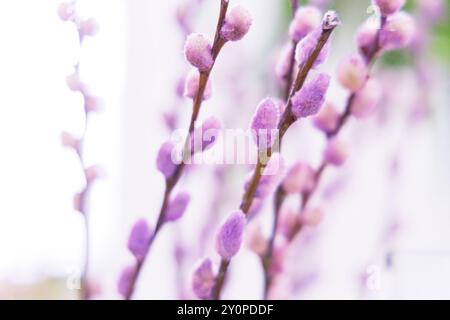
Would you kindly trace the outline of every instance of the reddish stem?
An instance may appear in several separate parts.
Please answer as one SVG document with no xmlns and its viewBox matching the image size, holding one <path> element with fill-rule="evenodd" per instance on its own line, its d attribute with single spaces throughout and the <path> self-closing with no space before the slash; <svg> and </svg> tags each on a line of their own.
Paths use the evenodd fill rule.
<svg viewBox="0 0 450 320">
<path fill-rule="evenodd" d="M 296 92 L 302 88 L 307 76 L 323 47 L 334 29 L 334 28 L 323 28 L 316 46 L 311 54 L 305 62 L 300 67 L 292 87 L 288 98 L 286 102 L 286 107 L 279 122 L 278 127 L 279 135 L 274 143 L 274 147 L 280 145 L 284 136 L 288 129 L 296 120 L 296 119 L 292 112 L 292 98 Z M 243 196 L 240 207 L 241 211 L 246 215 L 247 215 L 252 203 L 260 180 L 267 161 L 262 162 L 262 153 L 260 152 L 258 156 L 257 163 L 252 178 L 248 187 Z M 221 293 L 229 265 L 231 261 L 227 261 L 223 258 L 220 263 L 224 270 L 217 275 L 216 280 L 216 284 L 213 289 L 212 298 L 217 300 L 220 299 Z M 273 152 L 272 146 L 265 151 L 268 158 L 270 158 Z"/>
<path fill-rule="evenodd" d="M 220 11 L 213 44 L 212 48 L 213 64 L 209 70 L 200 73 L 198 91 L 193 102 L 193 107 L 189 127 L 188 134 L 186 137 L 183 150 L 183 157 L 181 162 L 177 166 L 172 176 L 166 179 L 166 185 L 162 203 L 153 235 L 149 241 L 149 250 L 142 260 L 137 261 L 136 270 L 130 283 L 129 289 L 125 297 L 126 300 L 130 300 L 135 290 L 136 283 L 141 272 L 143 266 L 154 241 L 165 223 L 165 217 L 172 191 L 177 184 L 184 170 L 186 162 L 188 161 L 191 155 L 190 140 L 191 135 L 194 131 L 196 122 L 199 114 L 203 99 L 203 95 L 212 69 L 221 50 L 226 42 L 220 35 L 220 31 L 225 19 L 226 14 L 228 7 L 228 1 L 221 0 Z"/>
<path fill-rule="evenodd" d="M 315 183 L 311 190 L 302 193 L 302 200 L 300 208 L 300 215 L 306 209 L 309 202 L 313 195 L 315 194 L 324 172 L 328 165 L 324 160 L 323 160 L 315 173 L 314 179 Z M 329 140 L 339 134 L 351 115 L 351 107 L 355 98 L 355 93 L 351 93 L 348 97 L 344 111 L 339 118 L 336 126 L 333 130 L 326 133 L 327 139 Z M 264 296 L 266 300 L 273 279 L 273 275 L 269 275 L 270 267 L 272 263 L 273 240 L 268 243 L 269 244 L 266 255 L 261 258 L 265 274 L 265 287 Z M 376 57 L 381 52 L 380 37 L 380 31 L 384 26 L 386 22 L 386 17 L 382 16 L 380 23 L 380 28 L 377 33 L 374 43 L 371 49 L 364 53 L 364 57 L 367 65 L 370 67 L 374 62 Z M 295 237 L 299 234 L 303 226 L 300 219 L 295 219 L 296 223 L 292 227 L 288 236 L 289 242 L 292 242 Z M 276 204 L 274 210 L 274 225 L 276 225 L 279 217 L 279 211 L 284 200 L 284 196 L 280 203 Z M 276 229 L 272 231 L 270 239 L 275 239 Z M 275 192 L 280 192 L 281 188 L 281 184 Z"/>
</svg>

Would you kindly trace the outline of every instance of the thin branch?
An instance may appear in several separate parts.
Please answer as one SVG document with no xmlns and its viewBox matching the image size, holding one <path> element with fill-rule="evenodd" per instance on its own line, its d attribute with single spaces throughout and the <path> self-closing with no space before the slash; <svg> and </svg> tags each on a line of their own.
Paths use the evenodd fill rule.
<svg viewBox="0 0 450 320">
<path fill-rule="evenodd" d="M 315 194 L 324 172 L 328 165 L 323 159 L 323 161 L 315 172 L 314 179 L 314 185 L 311 190 L 302 193 L 302 199 L 300 207 L 300 215 L 306 209 L 309 202 L 313 195 Z M 338 135 L 351 115 L 351 107 L 355 98 L 355 93 L 351 93 L 348 97 L 344 111 L 340 116 L 334 130 L 327 132 L 326 135 L 328 140 Z M 264 298 L 267 299 L 272 280 L 272 275 L 269 274 L 272 262 L 273 240 L 269 242 L 266 254 L 261 259 L 264 268 L 265 276 Z M 377 32 L 374 43 L 371 49 L 364 53 L 364 56 L 366 63 L 369 67 L 374 63 L 375 59 L 381 50 L 380 41 L 380 31 L 384 26 L 386 22 L 386 17 L 382 16 L 380 23 L 380 28 Z M 288 235 L 289 242 L 292 242 L 295 237 L 299 234 L 303 226 L 300 219 L 296 219 L 296 223 L 292 227 Z M 283 203 L 277 203 L 274 208 L 274 225 L 278 224 L 279 211 Z M 276 235 L 276 228 L 272 232 L 270 239 L 274 239 Z M 282 186 L 279 184 L 276 193 L 278 193 L 282 190 Z M 280 200 L 283 202 L 284 198 Z"/>
<path fill-rule="evenodd" d="M 130 300 L 134 292 L 137 281 L 143 266 L 154 241 L 165 223 L 165 217 L 172 191 L 177 184 L 184 170 L 186 161 L 188 160 L 191 155 L 190 137 L 194 130 L 197 119 L 199 114 L 203 99 L 203 95 L 211 72 L 218 56 L 226 41 L 220 36 L 220 30 L 224 22 L 228 7 L 228 1 L 221 0 L 220 11 L 213 44 L 212 46 L 213 64 L 209 70 L 200 73 L 198 91 L 194 99 L 193 104 L 192 112 L 190 120 L 188 134 L 186 137 L 183 150 L 183 156 L 182 160 L 177 166 L 173 174 L 167 179 L 162 203 L 155 228 L 152 236 L 149 241 L 149 250 L 142 260 L 137 261 L 136 270 L 133 275 L 127 294 L 125 295 L 125 299 Z"/>
<path fill-rule="evenodd" d="M 319 38 L 316 46 L 306 61 L 300 65 L 300 67 L 286 102 L 286 108 L 282 115 L 279 123 L 277 127 L 278 131 L 278 135 L 274 142 L 274 146 L 280 145 L 285 133 L 296 119 L 292 112 L 292 98 L 296 92 L 302 88 L 308 74 L 326 42 L 327 42 L 334 28 L 326 28 L 324 27 Z M 259 152 L 256 166 L 250 183 L 242 198 L 240 208 L 245 215 L 247 215 L 252 203 L 264 169 L 267 163 L 262 162 L 263 157 L 261 152 Z M 220 299 L 223 283 L 225 279 L 230 262 L 223 259 L 221 261 L 221 271 L 216 278 L 216 284 L 213 289 L 212 298 L 217 300 Z M 265 152 L 269 160 L 273 152 L 273 147 L 270 147 Z"/>
</svg>

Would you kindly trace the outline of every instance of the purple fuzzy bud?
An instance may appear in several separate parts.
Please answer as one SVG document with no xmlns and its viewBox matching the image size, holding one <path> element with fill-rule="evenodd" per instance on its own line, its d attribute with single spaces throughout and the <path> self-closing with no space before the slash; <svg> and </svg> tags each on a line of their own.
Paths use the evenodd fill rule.
<svg viewBox="0 0 450 320">
<path fill-rule="evenodd" d="M 196 129 L 191 137 L 191 149 L 192 153 L 201 152 L 207 150 L 213 146 L 219 135 L 222 126 L 220 120 L 213 116 L 207 118 L 198 129 Z"/>
<path fill-rule="evenodd" d="M 291 167 L 286 175 L 282 185 L 285 192 L 290 194 L 297 193 L 306 192 L 310 191 L 314 187 L 315 181 L 314 175 L 314 171 L 310 165 L 306 163 L 298 162 Z"/>
<path fill-rule="evenodd" d="M 185 57 L 194 67 L 198 68 L 200 72 L 204 72 L 208 70 L 212 67 L 214 61 L 212 55 L 210 42 L 208 41 L 206 37 L 201 34 L 190 34 L 187 38 L 184 49 Z"/>
<path fill-rule="evenodd" d="M 221 35 L 225 40 L 230 41 L 236 41 L 242 39 L 248 31 L 252 23 L 252 19 L 248 11 L 243 7 L 238 5 L 230 10 L 227 14 L 223 25 L 221 29 Z"/>
<path fill-rule="evenodd" d="M 286 81 L 286 79 L 289 75 L 291 60 L 292 55 L 293 51 L 293 47 L 291 43 L 287 43 L 283 48 L 276 64 L 275 71 L 277 78 L 281 81 Z"/>
<path fill-rule="evenodd" d="M 180 76 L 175 84 L 175 92 L 177 96 L 178 97 L 182 98 L 185 94 L 185 88 L 187 80 L 187 77 L 185 76 Z"/>
<path fill-rule="evenodd" d="M 318 40 L 322 31 L 321 29 L 317 29 L 309 34 L 299 42 L 296 48 L 295 54 L 295 58 L 298 64 L 300 65 L 306 62 L 309 58 L 318 44 Z M 327 57 L 329 49 L 329 41 L 323 47 L 320 52 L 313 64 L 313 67 L 317 67 L 325 61 Z"/>
<path fill-rule="evenodd" d="M 312 6 L 304 6 L 299 8 L 298 8 L 292 21 L 290 25 L 289 32 L 291 39 L 296 42 L 300 41 L 303 38 L 309 33 L 321 25 L 322 16 L 320 11 L 316 8 Z"/>
<path fill-rule="evenodd" d="M 73 3 L 69 2 L 67 3 L 61 3 L 58 8 L 58 14 L 61 20 L 65 21 L 72 20 L 76 15 L 75 9 L 75 5 Z"/>
<path fill-rule="evenodd" d="M 323 106 L 318 114 L 314 117 L 313 122 L 314 126 L 320 130 L 326 133 L 331 132 L 337 127 L 338 121 L 340 115 L 333 104 L 325 102 L 324 106 Z"/>
<path fill-rule="evenodd" d="M 268 148 L 272 146 L 273 141 L 275 137 L 277 125 L 280 117 L 280 109 L 277 103 L 273 99 L 269 98 L 266 98 L 260 102 L 254 115 L 251 122 L 251 126 L 253 137 L 258 146 L 258 148 L 263 150 Z"/>
<path fill-rule="evenodd" d="M 413 18 L 408 14 L 403 12 L 399 12 L 395 14 L 388 17 L 386 23 L 383 28 L 380 32 L 380 44 L 383 49 L 387 50 L 391 50 L 400 49 L 405 47 L 410 44 L 414 36 L 415 32 L 415 24 Z"/>
<path fill-rule="evenodd" d="M 305 225 L 312 227 L 315 227 L 319 225 L 323 220 L 325 214 L 324 209 L 324 208 L 320 206 L 312 208 L 308 208 L 304 211 L 302 213 L 299 217 L 299 220 L 300 224 Z"/>
<path fill-rule="evenodd" d="M 236 211 L 230 215 L 220 228 L 216 236 L 216 250 L 221 257 L 226 260 L 230 260 L 239 250 L 241 245 L 243 232 L 246 222 L 246 218 L 244 214 L 240 211 Z"/>
<path fill-rule="evenodd" d="M 358 90 L 365 84 L 368 74 L 367 66 L 364 60 L 361 56 L 356 54 L 349 57 L 343 60 L 339 65 L 337 71 L 337 76 L 338 80 L 343 87 L 353 92 Z"/>
<path fill-rule="evenodd" d="M 304 85 L 292 98 L 292 112 L 296 118 L 305 117 L 316 114 L 325 101 L 325 96 L 329 86 L 330 78 L 327 74 L 322 73 L 317 75 L 314 79 Z"/>
<path fill-rule="evenodd" d="M 121 295 L 125 297 L 128 295 L 130 288 L 131 285 L 136 273 L 136 267 L 137 266 L 133 265 L 127 267 L 123 269 L 119 278 L 118 285 L 118 291 Z"/>
<path fill-rule="evenodd" d="M 198 71 L 194 69 L 188 75 L 185 82 L 184 92 L 184 96 L 188 98 L 195 99 L 198 93 L 200 75 Z M 203 100 L 207 100 L 211 97 L 212 87 L 211 82 L 209 79 L 205 87 L 203 95 Z"/>
<path fill-rule="evenodd" d="M 78 151 L 80 147 L 81 143 L 81 141 L 80 140 L 69 133 L 67 132 L 62 132 L 61 137 L 61 144 L 65 147 L 73 148 L 74 150 Z"/>
<path fill-rule="evenodd" d="M 368 53 L 373 47 L 376 39 L 376 35 L 379 28 L 379 20 L 373 21 L 375 19 L 369 18 L 359 27 L 356 38 L 357 43 L 360 53 L 364 55 Z"/>
<path fill-rule="evenodd" d="M 75 71 L 75 72 L 70 75 L 66 77 L 66 83 L 70 90 L 75 91 L 81 91 L 83 88 L 83 84 L 80 80 L 78 72 Z"/>
<path fill-rule="evenodd" d="M 146 221 L 143 219 L 139 219 L 133 226 L 129 236 L 128 243 L 128 248 L 133 255 L 135 256 L 138 261 L 142 261 L 142 260 L 146 255 L 148 251 L 152 235 L 152 232 Z"/>
<path fill-rule="evenodd" d="M 211 293 L 215 283 L 215 278 L 212 263 L 208 257 L 207 259 L 203 260 L 201 264 L 196 268 L 193 274 L 192 284 L 192 288 L 197 297 L 201 299 L 206 299 L 210 298 Z"/>
<path fill-rule="evenodd" d="M 373 0 L 374 5 L 378 6 L 382 15 L 387 16 L 392 14 L 398 11 L 402 8 L 406 1 L 407 0 Z"/>
<path fill-rule="evenodd" d="M 261 229 L 261 225 L 256 223 L 251 223 L 247 228 L 245 240 L 246 246 L 252 251 L 256 254 L 260 256 L 263 256 L 267 250 L 268 242 L 264 235 L 263 234 Z"/>
<path fill-rule="evenodd" d="M 169 141 L 162 144 L 159 150 L 157 157 L 157 169 L 164 175 L 166 179 L 170 178 L 176 169 L 175 154 L 174 155 L 175 148 L 175 144 Z"/>
<path fill-rule="evenodd" d="M 336 138 L 332 138 L 328 143 L 325 150 L 324 154 L 324 158 L 327 163 L 336 166 L 340 166 L 344 163 L 348 156 L 348 149 L 346 145 Z"/>
<path fill-rule="evenodd" d="M 80 22 L 79 27 L 79 32 L 81 36 L 94 36 L 98 31 L 98 25 L 95 19 L 93 18 L 89 18 L 86 20 L 84 20 Z"/>
<path fill-rule="evenodd" d="M 371 114 L 377 105 L 380 101 L 382 97 L 382 88 L 378 81 L 372 78 L 366 82 L 363 88 L 359 90 L 356 94 L 351 107 L 351 114 L 357 118 L 363 118 Z"/>
<path fill-rule="evenodd" d="M 190 196 L 188 193 L 184 192 L 180 192 L 169 204 L 166 213 L 165 220 L 168 221 L 174 221 L 180 218 L 184 213 L 185 212 L 190 201 Z"/>
<path fill-rule="evenodd" d="M 279 110 L 280 116 L 281 118 L 281 113 L 282 115 L 286 107 L 286 105 L 284 101 L 280 99 L 274 99 L 274 101 L 277 105 Z"/>
</svg>

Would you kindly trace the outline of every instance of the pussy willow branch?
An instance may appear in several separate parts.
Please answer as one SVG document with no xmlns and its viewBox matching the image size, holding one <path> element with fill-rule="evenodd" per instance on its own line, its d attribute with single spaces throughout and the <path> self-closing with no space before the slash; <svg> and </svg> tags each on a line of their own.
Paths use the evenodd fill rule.
<svg viewBox="0 0 450 320">
<path fill-rule="evenodd" d="M 85 258 L 81 280 L 81 293 L 82 299 L 87 300 L 89 299 L 91 295 L 89 290 L 89 286 L 87 277 L 89 269 L 90 241 L 90 229 L 89 218 L 87 210 L 86 199 L 90 190 L 92 180 L 86 176 L 86 167 L 84 157 L 84 149 L 83 147 L 88 127 L 89 113 L 85 104 L 84 106 L 84 122 L 82 135 L 79 139 L 79 144 L 76 151 L 80 166 L 84 173 L 85 179 L 85 186 L 78 195 L 78 208 L 83 217 L 85 230 Z M 81 49 L 83 45 L 83 39 L 84 37 L 80 30 L 78 30 L 79 38 L 79 48 Z M 88 95 L 88 93 L 83 85 L 80 90 L 85 102 Z M 78 60 L 74 68 L 77 75 L 79 74 L 79 69 L 80 61 Z M 77 20 L 72 22 L 77 26 Z"/>
<path fill-rule="evenodd" d="M 273 280 L 270 270 L 272 264 L 274 240 L 276 236 L 276 228 L 278 224 L 279 212 L 286 196 L 281 185 L 279 185 L 275 193 L 274 212 L 274 221 L 271 235 L 270 236 L 266 253 L 261 258 L 262 263 L 265 276 L 264 293 L 264 297 L 266 300 Z M 344 126 L 351 114 L 351 107 L 355 98 L 355 94 L 351 93 L 348 97 L 344 111 L 340 116 L 334 130 L 327 132 L 327 140 L 337 136 Z M 320 180 L 327 166 L 327 162 L 323 161 L 315 172 L 314 177 L 315 182 L 313 188 L 307 192 L 302 192 L 302 199 L 300 209 L 300 214 L 304 211 L 311 198 L 314 194 L 320 182 Z M 367 64 L 369 66 L 373 64 L 376 56 L 380 53 L 381 48 L 379 39 L 380 31 L 384 26 L 386 21 L 386 17 L 381 17 L 380 29 L 378 31 L 373 45 L 371 49 L 364 53 L 364 57 Z M 297 219 L 287 239 L 291 242 L 300 231 L 302 229 L 302 225 Z"/>
<path fill-rule="evenodd" d="M 78 211 L 82 214 L 85 228 L 84 244 L 85 248 L 85 257 L 83 269 L 80 280 L 81 284 L 81 297 L 86 300 L 90 298 L 91 294 L 89 288 L 88 278 L 87 278 L 89 267 L 90 246 L 89 225 L 89 218 L 87 210 L 86 199 L 90 190 L 93 179 L 87 171 L 84 156 L 84 145 L 86 134 L 88 127 L 88 122 L 91 110 L 88 105 L 88 99 L 91 98 L 86 86 L 79 79 L 79 75 L 80 57 L 74 65 L 74 72 L 70 77 L 70 79 L 66 79 L 68 85 L 71 90 L 75 92 L 79 92 L 83 97 L 84 104 L 83 107 L 84 115 L 83 130 L 81 135 L 76 142 L 76 144 L 70 145 L 76 153 L 80 166 L 83 171 L 85 180 L 85 184 L 81 191 L 75 195 L 74 202 Z M 58 9 L 61 20 L 72 23 L 75 27 L 78 33 L 78 47 L 80 51 L 83 46 L 83 41 L 86 34 L 81 28 L 83 21 L 74 10 L 77 2 L 78 1 L 74 0 L 70 3 L 61 4 Z M 74 11 L 69 14 L 67 5 L 71 6 L 70 10 Z"/>
<path fill-rule="evenodd" d="M 334 29 L 335 28 L 323 29 L 314 50 L 305 62 L 301 64 L 295 80 L 290 91 L 289 96 L 286 102 L 286 106 L 279 123 L 277 127 L 278 131 L 278 136 L 273 146 L 278 146 L 281 142 L 284 135 L 292 123 L 294 123 L 296 119 L 292 112 L 292 98 L 296 92 L 302 88 L 307 76 L 323 47 Z M 251 180 L 249 186 L 245 192 L 241 202 L 240 208 L 243 213 L 247 215 L 251 206 L 253 199 L 264 169 L 267 164 L 267 161 L 261 161 L 266 158 L 269 160 L 273 152 L 273 147 L 268 148 L 268 149 L 258 153 L 257 163 Z M 221 293 L 226 277 L 228 268 L 231 261 L 221 258 L 220 270 L 216 278 L 215 286 L 214 286 L 212 294 L 212 299 L 216 300 L 220 299 Z"/>
<path fill-rule="evenodd" d="M 293 80 L 293 75 L 295 63 L 295 49 L 298 42 L 294 40 L 291 40 L 291 43 L 292 49 L 290 53 L 288 70 L 284 78 L 285 82 L 284 91 L 284 100 L 288 100 Z M 291 9 L 293 18 L 298 7 L 298 0 L 291 0 Z"/>
<path fill-rule="evenodd" d="M 135 289 L 136 283 L 146 259 L 154 241 L 165 222 L 165 218 L 171 194 L 174 188 L 177 184 L 182 174 L 185 167 L 185 163 L 191 155 L 190 141 L 190 137 L 194 130 L 196 121 L 198 117 L 203 99 L 203 95 L 210 75 L 218 55 L 225 43 L 225 40 L 220 35 L 220 31 L 225 19 L 228 8 L 228 1 L 222 0 L 220 4 L 220 11 L 216 29 L 214 41 L 212 46 L 213 64 L 209 70 L 200 73 L 198 91 L 193 102 L 193 108 L 190 121 L 188 133 L 184 144 L 182 161 L 177 165 L 173 174 L 166 180 L 164 196 L 153 234 L 149 241 L 149 249 L 145 257 L 141 260 L 137 262 L 136 270 L 131 280 L 128 292 L 124 298 L 128 300 L 131 299 Z"/>
<path fill-rule="evenodd" d="M 264 293 L 264 299 L 266 299 L 267 287 L 271 281 L 268 270 L 265 269 L 269 267 L 268 261 L 270 261 L 272 256 L 275 237 L 276 232 L 278 225 L 278 216 L 279 208 L 284 200 L 285 196 L 286 196 L 284 191 L 282 188 L 278 187 L 275 193 L 274 206 L 274 212 L 273 223 L 271 232 L 271 236 L 268 242 L 268 247 L 265 255 L 261 257 L 261 261 L 263 266 L 264 274 Z M 293 74 L 295 65 L 295 49 L 299 41 L 291 40 L 292 49 L 290 53 L 288 70 L 284 78 L 285 82 L 284 93 L 284 99 L 287 100 L 291 92 L 293 78 Z M 291 7 L 292 17 L 295 17 L 295 14 L 298 7 L 298 0 L 291 0 Z M 281 143 L 279 146 L 280 150 L 282 146 Z"/>
<path fill-rule="evenodd" d="M 351 93 L 348 97 L 344 111 L 338 120 L 338 123 L 335 129 L 327 133 L 327 138 L 330 139 L 338 135 L 346 123 L 349 118 L 351 114 L 351 107 L 355 98 L 355 93 Z M 371 50 L 365 54 L 365 59 L 368 67 L 371 67 L 375 61 L 376 56 L 380 53 L 381 49 L 380 42 L 380 30 L 385 26 L 386 18 L 382 16 L 381 18 L 380 29 L 378 29 L 374 43 Z M 311 191 L 307 192 L 302 195 L 303 198 L 301 206 L 302 212 L 306 207 L 308 203 L 312 196 L 316 191 L 323 173 L 327 167 L 327 163 L 323 160 L 321 164 L 316 171 L 315 176 L 315 181 L 314 186 Z M 297 233 L 300 229 L 292 236 L 294 237 L 296 233 Z"/>
</svg>

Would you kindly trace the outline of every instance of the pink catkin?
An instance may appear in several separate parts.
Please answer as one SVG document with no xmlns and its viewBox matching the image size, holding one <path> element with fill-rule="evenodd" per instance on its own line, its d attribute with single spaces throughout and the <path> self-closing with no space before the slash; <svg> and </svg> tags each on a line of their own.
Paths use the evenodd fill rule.
<svg viewBox="0 0 450 320">
<path fill-rule="evenodd" d="M 252 23 L 252 19 L 248 11 L 243 7 L 238 5 L 230 10 L 227 14 L 225 20 L 224 24 L 221 29 L 221 36 L 228 41 L 237 41 L 241 39 L 246 35 L 249 30 Z"/>
<path fill-rule="evenodd" d="M 316 47 L 321 33 L 321 29 L 317 29 L 309 34 L 299 42 L 295 50 L 295 56 L 296 62 L 300 65 L 306 62 L 313 52 Z M 314 67 L 318 67 L 320 65 L 326 60 L 329 50 L 329 41 L 323 47 L 315 61 L 313 65 Z"/>
<path fill-rule="evenodd" d="M 127 267 L 123 269 L 119 278 L 118 284 L 117 289 L 118 287 L 118 291 L 123 297 L 127 296 L 129 290 L 136 272 L 136 267 L 137 266 L 133 265 Z"/>
<path fill-rule="evenodd" d="M 210 69 L 214 62 L 211 50 L 211 45 L 208 39 L 204 35 L 200 34 L 192 34 L 187 37 L 184 49 L 185 56 L 188 62 L 193 66 L 197 68 L 200 72 L 204 72 Z"/>
<path fill-rule="evenodd" d="M 212 289 L 214 285 L 215 281 L 215 276 L 214 276 L 212 263 L 210 259 L 204 259 L 201 263 L 195 270 L 192 279 L 192 289 L 198 298 L 203 299 L 207 299 L 210 297 Z"/>
<path fill-rule="evenodd" d="M 361 88 L 365 84 L 368 74 L 367 66 L 363 58 L 360 55 L 356 54 L 351 56 L 344 59 L 339 65 L 337 71 L 337 78 L 341 85 L 352 92 L 355 92 Z"/>
<path fill-rule="evenodd" d="M 150 241 L 152 236 L 152 231 L 144 219 L 140 219 L 133 225 L 128 241 L 128 248 L 138 261 L 141 261 L 146 255 L 148 251 L 150 245 Z"/>
<path fill-rule="evenodd" d="M 240 211 L 236 211 L 229 216 L 222 225 L 219 230 L 216 236 L 216 250 L 219 255 L 224 259 L 229 260 L 239 251 L 241 245 L 243 232 L 246 222 L 246 218 L 244 214 Z"/>
<path fill-rule="evenodd" d="M 190 72 L 186 78 L 185 82 L 184 91 L 184 96 L 188 98 L 193 99 L 197 96 L 199 85 L 199 80 L 200 76 L 198 71 L 194 69 Z M 202 98 L 204 100 L 206 100 L 210 98 L 212 93 L 212 87 L 211 82 L 212 81 L 208 80 L 207 84 L 206 84 Z"/>
<path fill-rule="evenodd" d="M 387 16 L 393 14 L 398 11 L 402 8 L 406 1 L 407 0 L 373 0 L 373 3 L 379 8 L 382 15 Z"/>
<path fill-rule="evenodd" d="M 176 167 L 175 159 L 174 158 L 175 144 L 169 141 L 164 143 L 163 143 L 160 148 L 158 153 L 156 162 L 157 168 L 165 177 L 167 179 L 172 176 L 175 171 Z"/>
<path fill-rule="evenodd" d="M 257 144 L 259 149 L 266 149 L 272 146 L 273 141 L 275 132 L 274 131 L 277 127 L 278 122 L 280 117 L 280 109 L 275 100 L 270 98 L 266 98 L 260 102 L 253 117 L 251 121 L 251 127 L 254 139 Z"/>
<path fill-rule="evenodd" d="M 290 37 L 293 41 L 297 42 L 304 38 L 308 34 L 315 29 L 319 27 L 321 22 L 322 16 L 319 10 L 313 6 L 304 6 L 297 9 L 293 20 L 290 25 L 289 30 Z"/>
<path fill-rule="evenodd" d="M 295 117 L 299 118 L 306 117 L 317 114 L 325 100 L 325 96 L 329 86 L 330 78 L 328 75 L 322 73 L 318 75 L 309 82 L 304 85 L 292 98 L 292 111 Z"/>
<path fill-rule="evenodd" d="M 413 39 L 415 32 L 415 24 L 413 18 L 408 14 L 404 12 L 399 12 L 395 14 L 388 17 L 385 25 L 380 32 L 380 43 L 383 49 L 387 50 L 391 50 L 400 49 L 405 47 L 409 45 Z"/>
<path fill-rule="evenodd" d="M 329 102 L 325 102 L 324 106 L 323 106 L 319 112 L 313 119 L 313 123 L 315 127 L 322 131 L 326 133 L 331 132 L 336 129 L 340 115 L 336 108 L 333 104 Z"/>
<path fill-rule="evenodd" d="M 173 221 L 177 220 L 182 217 L 188 206 L 190 201 L 190 195 L 185 192 L 181 192 L 177 194 L 177 196 L 172 200 L 171 200 L 168 206 L 165 217 L 166 221 Z"/>
</svg>

